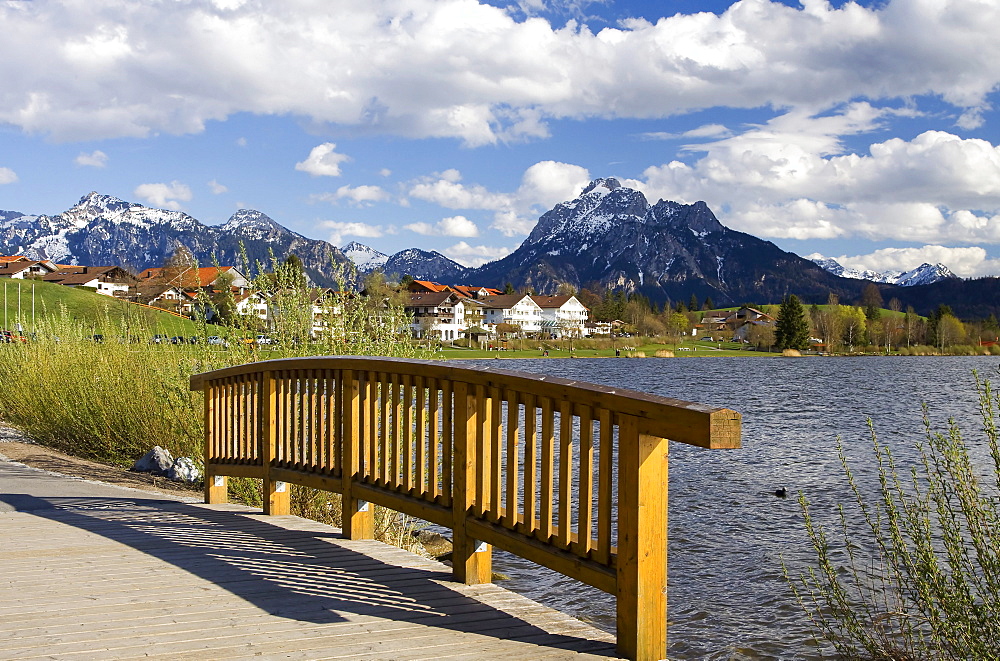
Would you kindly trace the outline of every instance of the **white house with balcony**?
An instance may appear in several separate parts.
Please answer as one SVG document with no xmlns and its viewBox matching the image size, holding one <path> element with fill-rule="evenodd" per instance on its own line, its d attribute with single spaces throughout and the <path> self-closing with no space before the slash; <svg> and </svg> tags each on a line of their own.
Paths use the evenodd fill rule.
<svg viewBox="0 0 1000 661">
<path fill-rule="evenodd" d="M 531 334 L 540 332 L 542 328 L 542 309 L 529 294 L 516 294 L 510 295 L 490 296 L 479 301 L 483 306 L 483 327 L 495 334 L 499 325 L 504 324 L 515 325 L 519 327 L 521 333 Z"/>
<path fill-rule="evenodd" d="M 449 291 L 411 293 L 405 306 L 406 310 L 412 317 L 411 329 L 415 338 L 435 338 L 445 341 L 455 341 L 466 330 L 467 312 L 470 307 L 479 305 L 474 301 L 467 300 Z"/>
<path fill-rule="evenodd" d="M 587 335 L 587 324 L 590 310 L 572 295 L 549 296 L 535 295 L 531 297 L 541 310 L 541 331 L 555 337 L 562 338 L 578 338 Z"/>
</svg>

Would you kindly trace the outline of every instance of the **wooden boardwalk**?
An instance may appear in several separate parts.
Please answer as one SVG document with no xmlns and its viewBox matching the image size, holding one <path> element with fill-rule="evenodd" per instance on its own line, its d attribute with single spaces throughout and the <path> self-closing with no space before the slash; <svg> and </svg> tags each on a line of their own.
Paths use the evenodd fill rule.
<svg viewBox="0 0 1000 661">
<path fill-rule="evenodd" d="M 466 586 L 452 582 L 450 568 L 378 542 L 344 540 L 336 529 L 292 516 L 264 516 L 245 507 L 178 502 L 110 487 L 96 496 L 93 488 L 41 489 L 36 496 L 24 485 L 61 479 L 0 461 L 0 658 L 7 659 L 480 659 L 580 659 L 615 658 L 614 637 L 494 585 Z"/>
</svg>

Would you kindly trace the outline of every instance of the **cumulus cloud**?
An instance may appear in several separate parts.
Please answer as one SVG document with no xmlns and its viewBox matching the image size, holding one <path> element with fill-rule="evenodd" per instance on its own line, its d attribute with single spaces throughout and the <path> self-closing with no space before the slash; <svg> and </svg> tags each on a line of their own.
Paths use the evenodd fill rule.
<svg viewBox="0 0 1000 661">
<path fill-rule="evenodd" d="M 18 177 L 16 173 L 11 169 L 6 167 L 0 167 L 0 185 L 9 184 L 14 183 L 18 181 Z"/>
<path fill-rule="evenodd" d="M 412 137 L 451 137 L 472 145 L 545 137 L 549 119 L 600 117 L 657 118 L 713 107 L 831 108 L 855 98 L 882 100 L 932 95 L 955 107 L 959 126 L 977 126 L 1000 79 L 1000 4 L 978 0 L 950 0 L 945 12 L 939 3 L 887 0 L 872 7 L 805 0 L 800 8 L 769 0 L 741 0 L 721 13 L 678 14 L 656 20 L 628 19 L 595 32 L 578 20 L 559 26 L 533 15 L 541 0 L 521 0 L 522 13 L 471 0 L 269 3 L 260 0 L 145 4 L 122 12 L 119 0 L 95 0 L 85 3 L 54 0 L 43 3 L 7 2 L 0 7 L 6 37 L 0 45 L 0 122 L 63 140 L 200 132 L 208 122 L 240 113 L 299 116 L 314 121 Z"/>
<path fill-rule="evenodd" d="M 351 206 L 364 207 L 370 206 L 376 202 L 387 200 L 390 196 L 385 190 L 378 186 L 364 185 L 353 187 L 345 185 L 340 187 L 333 193 L 323 193 L 310 196 L 311 200 L 328 202 L 335 204 L 342 200 L 346 200 Z"/>
<path fill-rule="evenodd" d="M 377 238 L 391 232 L 381 225 L 372 225 L 359 222 L 325 221 L 321 221 L 320 226 L 329 232 L 329 242 L 335 245 L 342 245 L 344 236 L 348 236 L 368 238 Z"/>
<path fill-rule="evenodd" d="M 406 225 L 403 228 L 422 235 L 464 237 L 476 237 L 480 234 L 478 228 L 474 222 L 461 215 L 451 217 L 447 217 L 432 225 L 424 222 L 419 222 Z"/>
<path fill-rule="evenodd" d="M 704 154 L 688 163 L 677 160 L 645 169 L 643 178 L 633 183 L 653 199 L 662 198 L 688 202 L 704 200 L 717 210 L 725 209 L 725 222 L 735 228 L 764 237 L 806 239 L 853 237 L 929 242 L 1000 243 L 1000 149 L 985 140 L 960 137 L 943 131 L 927 131 L 909 140 L 894 138 L 870 144 L 865 154 L 844 149 L 843 138 L 876 130 L 894 110 L 877 109 L 866 103 L 855 103 L 832 115 L 813 115 L 795 110 L 737 135 L 688 146 L 689 151 Z"/>
<path fill-rule="evenodd" d="M 324 143 L 313 148 L 307 158 L 303 161 L 295 164 L 295 170 L 306 172 L 313 176 L 329 176 L 336 177 L 341 175 L 340 163 L 350 160 L 348 156 L 334 152 L 336 145 L 332 143 Z"/>
<path fill-rule="evenodd" d="M 222 194 L 228 192 L 228 187 L 220 183 L 213 179 L 208 182 L 208 186 L 212 193 L 217 195 Z"/>
<path fill-rule="evenodd" d="M 96 150 L 90 153 L 80 153 L 74 161 L 76 165 L 80 166 L 100 168 L 105 168 L 108 160 L 107 154 L 100 150 Z"/>
<path fill-rule="evenodd" d="M 843 255 L 833 258 L 845 267 L 883 271 L 908 271 L 924 263 L 935 264 L 943 264 L 960 277 L 975 277 L 995 274 L 1000 272 L 1000 259 L 990 259 L 986 250 L 981 247 L 949 247 L 938 245 L 925 245 L 920 247 L 894 248 L 883 248 L 868 254 L 851 256 Z"/>
<path fill-rule="evenodd" d="M 481 185 L 462 183 L 462 176 L 458 170 L 450 169 L 419 181 L 410 187 L 409 196 L 452 209 L 472 209 L 494 211 L 494 219 L 490 226 L 509 237 L 528 234 L 537 220 L 538 214 L 548 210 L 557 203 L 571 199 L 578 195 L 590 180 L 589 172 L 580 166 L 552 161 L 542 161 L 531 166 L 525 171 L 518 189 L 510 193 L 492 191 Z"/>
<path fill-rule="evenodd" d="M 483 245 L 473 246 L 464 241 L 460 242 L 442 251 L 445 256 L 467 267 L 477 267 L 489 262 L 497 260 L 511 253 L 512 249 L 504 247 L 496 247 Z"/>
<path fill-rule="evenodd" d="M 137 186 L 133 192 L 135 196 L 158 208 L 177 210 L 181 209 L 180 203 L 192 200 L 192 192 L 188 186 L 177 181 L 173 181 L 169 184 L 161 183 L 147 183 Z"/>
</svg>

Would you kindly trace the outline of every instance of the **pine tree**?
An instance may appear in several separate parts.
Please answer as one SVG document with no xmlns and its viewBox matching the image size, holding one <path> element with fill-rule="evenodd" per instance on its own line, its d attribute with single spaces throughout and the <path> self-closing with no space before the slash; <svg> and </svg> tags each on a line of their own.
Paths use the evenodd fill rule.
<svg viewBox="0 0 1000 661">
<path fill-rule="evenodd" d="M 775 337 L 775 344 L 778 350 L 793 349 L 799 350 L 808 348 L 809 332 L 809 325 L 803 308 L 798 298 L 794 295 L 790 295 L 782 303 L 777 318 Z"/>
</svg>

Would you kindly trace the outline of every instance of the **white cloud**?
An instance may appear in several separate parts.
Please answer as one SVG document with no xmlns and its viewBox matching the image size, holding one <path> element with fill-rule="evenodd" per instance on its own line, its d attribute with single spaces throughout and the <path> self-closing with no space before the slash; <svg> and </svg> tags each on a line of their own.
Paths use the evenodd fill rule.
<svg viewBox="0 0 1000 661">
<path fill-rule="evenodd" d="M 391 169 L 385 168 L 384 168 L 379 171 L 379 175 L 383 177 L 389 177 L 392 173 Z"/>
<path fill-rule="evenodd" d="M 212 193 L 217 195 L 222 194 L 228 192 L 228 188 L 224 185 L 220 183 L 213 179 L 208 182 L 208 185 Z"/>
<path fill-rule="evenodd" d="M 444 255 L 461 264 L 468 267 L 478 267 L 488 262 L 497 260 L 511 253 L 513 249 L 502 247 L 496 247 L 481 245 L 477 246 L 473 246 L 464 241 L 461 241 L 456 244 L 442 251 Z"/>
<path fill-rule="evenodd" d="M 132 193 L 136 196 L 157 208 L 176 210 L 181 208 L 180 202 L 191 201 L 192 193 L 188 186 L 177 181 L 173 181 L 169 184 L 159 183 L 147 183 L 137 186 Z"/>
<path fill-rule="evenodd" d="M 96 150 L 89 154 L 85 153 L 80 153 L 74 161 L 76 165 L 81 166 L 100 168 L 105 168 L 108 160 L 107 154 L 100 150 Z"/>
<path fill-rule="evenodd" d="M 92 0 L 83 4 L 55 0 L 45 3 L 3 2 L 0 11 L 5 37 L 0 46 L 0 121 L 61 140 L 201 132 L 207 122 L 237 114 L 284 115 L 410 137 L 452 137 L 472 146 L 546 136 L 548 119 L 597 117 L 658 118 L 719 106 L 829 109 L 856 98 L 879 100 L 935 96 L 954 106 L 960 127 L 979 126 L 988 107 L 987 96 L 1000 84 L 1000 4 L 983 0 L 952 0 L 948 3 L 887 0 L 871 7 L 806 0 L 800 8 L 769 0 L 741 0 L 721 13 L 678 14 L 656 20 L 626 19 L 595 33 L 576 20 L 559 26 L 474 0 L 375 0 L 355 4 L 227 2 L 147 3 L 123 12 L 119 0 Z M 541 0 L 520 0 L 529 16 Z"/>
<path fill-rule="evenodd" d="M 841 139 L 875 130 L 893 111 L 857 102 L 832 115 L 813 115 L 796 110 L 739 134 L 688 148 L 704 155 L 690 163 L 675 161 L 646 169 L 642 180 L 635 183 L 652 199 L 663 198 L 686 202 L 704 200 L 717 211 L 725 209 L 724 222 L 732 227 L 764 237 L 802 239 L 844 237 L 954 243 L 1000 243 L 1000 149 L 985 140 L 965 138 L 941 131 L 927 131 L 910 140 L 894 138 L 869 145 L 867 153 L 846 152 Z"/>
<path fill-rule="evenodd" d="M 465 237 L 469 238 L 478 236 L 479 232 L 478 228 L 474 222 L 461 215 L 451 217 L 447 217 L 433 225 L 423 222 L 419 222 L 406 225 L 403 228 L 422 235 Z"/>
<path fill-rule="evenodd" d="M 908 271 L 924 263 L 935 264 L 943 264 L 960 277 L 976 277 L 997 274 L 1000 270 L 1000 259 L 988 258 L 987 251 L 980 247 L 949 247 L 938 245 L 925 245 L 920 247 L 898 248 L 884 248 L 865 255 L 848 256 L 844 255 L 833 258 L 845 267 L 883 271 Z"/>
<path fill-rule="evenodd" d="M 336 177 L 341 175 L 340 163 L 350 160 L 348 156 L 334 152 L 336 145 L 332 143 L 324 143 L 313 148 L 308 156 L 304 161 L 296 163 L 295 170 L 306 172 L 313 176 L 329 176 Z"/>
<path fill-rule="evenodd" d="M 323 193 L 310 196 L 310 200 L 327 202 L 335 204 L 342 200 L 346 200 L 351 206 L 362 207 L 370 206 L 376 202 L 387 200 L 390 196 L 385 190 L 378 186 L 364 185 L 353 187 L 345 185 L 338 188 L 335 193 Z"/>
<path fill-rule="evenodd" d="M 235 142 L 236 145 L 240 147 L 246 147 L 248 143 L 247 139 L 244 137 L 239 137 Z"/>
<path fill-rule="evenodd" d="M 514 193 L 503 193 L 492 191 L 481 185 L 468 185 L 461 182 L 461 172 L 451 169 L 420 181 L 410 187 L 409 195 L 449 209 L 472 209 L 494 211 L 494 219 L 490 226 L 509 237 L 528 234 L 537 220 L 538 215 L 558 203 L 576 197 L 590 180 L 589 172 L 580 166 L 552 161 L 541 161 L 529 167 L 523 174 L 520 186 Z"/>
<path fill-rule="evenodd" d="M 16 173 L 11 169 L 6 167 L 0 167 L 0 185 L 10 184 L 18 181 L 18 177 Z"/>
<path fill-rule="evenodd" d="M 342 245 L 344 236 L 348 236 L 370 238 L 377 238 L 392 232 L 379 225 L 372 225 L 359 222 L 321 221 L 320 226 L 329 231 L 329 242 L 335 245 Z"/>
</svg>

